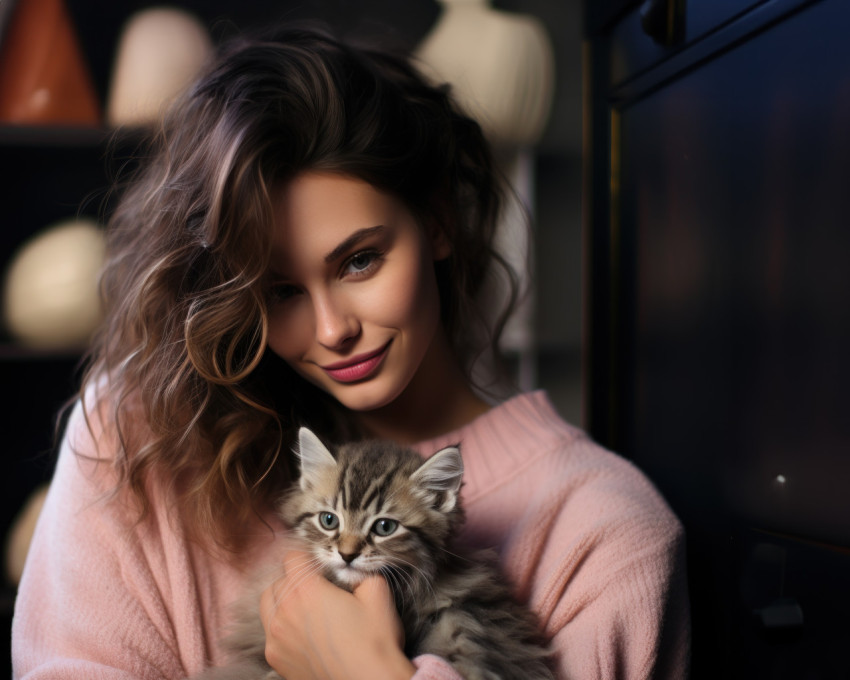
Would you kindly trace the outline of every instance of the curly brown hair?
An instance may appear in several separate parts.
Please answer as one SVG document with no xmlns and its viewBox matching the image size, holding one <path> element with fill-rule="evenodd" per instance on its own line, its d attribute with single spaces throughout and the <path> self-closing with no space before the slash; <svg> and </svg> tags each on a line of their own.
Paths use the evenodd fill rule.
<svg viewBox="0 0 850 680">
<path fill-rule="evenodd" d="M 298 376 L 266 348 L 267 324 L 266 281 L 272 224 L 271 193 L 280 182 L 308 169 L 346 173 L 400 197 L 422 224 L 442 229 L 452 246 L 452 256 L 437 265 L 442 319 L 459 357 L 469 367 L 482 348 L 477 331 L 487 316 L 475 305 L 483 283 L 497 265 L 508 269 L 491 244 L 503 201 L 503 187 L 479 125 L 456 108 L 446 87 L 430 86 L 403 55 L 348 44 L 318 29 L 301 27 L 262 38 L 242 38 L 223 47 L 212 64 L 170 110 L 150 140 L 150 151 L 128 183 L 108 226 L 108 262 L 101 281 L 107 318 L 94 343 L 83 388 L 97 383 L 105 386 L 100 407 L 108 403 L 122 446 L 115 463 L 120 486 L 129 486 L 147 510 L 144 489 L 149 474 L 168 481 L 184 521 L 194 537 L 235 551 L 239 546 L 239 529 L 251 515 L 267 506 L 294 477 L 288 449 L 298 425 L 307 424 L 332 440 L 358 436 L 353 421 L 339 404 Z M 145 436 L 133 435 L 139 417 L 145 425 Z"/>
</svg>

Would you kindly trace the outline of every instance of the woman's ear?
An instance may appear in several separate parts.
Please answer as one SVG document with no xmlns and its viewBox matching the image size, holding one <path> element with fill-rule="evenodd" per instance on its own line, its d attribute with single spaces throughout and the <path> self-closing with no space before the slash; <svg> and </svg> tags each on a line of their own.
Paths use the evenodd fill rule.
<svg viewBox="0 0 850 680">
<path fill-rule="evenodd" d="M 452 253 L 452 246 L 447 235 L 445 230 L 438 219 L 433 218 L 428 221 L 427 232 L 431 246 L 434 261 L 446 260 Z"/>
</svg>

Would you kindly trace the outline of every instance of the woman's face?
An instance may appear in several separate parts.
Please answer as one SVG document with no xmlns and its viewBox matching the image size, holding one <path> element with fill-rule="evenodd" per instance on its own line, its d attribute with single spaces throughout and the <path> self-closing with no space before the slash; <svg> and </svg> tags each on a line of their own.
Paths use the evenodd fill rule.
<svg viewBox="0 0 850 680">
<path fill-rule="evenodd" d="M 445 246 L 432 242 L 403 203 L 398 199 L 350 176 L 309 171 L 284 184 L 275 197 L 275 219 L 269 281 L 269 347 L 297 372 L 352 410 L 365 411 L 386 406 L 402 394 L 416 375 L 440 328 L 439 299 L 433 264 L 435 258 L 448 256 Z"/>
</svg>

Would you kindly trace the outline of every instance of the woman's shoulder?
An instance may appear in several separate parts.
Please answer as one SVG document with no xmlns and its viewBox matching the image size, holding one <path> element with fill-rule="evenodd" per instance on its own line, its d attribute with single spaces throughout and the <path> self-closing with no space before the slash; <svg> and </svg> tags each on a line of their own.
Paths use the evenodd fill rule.
<svg viewBox="0 0 850 680">
<path fill-rule="evenodd" d="M 499 442 L 506 448 L 512 448 L 522 453 L 523 457 L 547 457 L 571 466 L 587 466 L 627 475 L 642 474 L 629 460 L 599 444 L 582 428 L 565 420 L 543 389 L 518 395 L 494 407 L 485 417 L 485 421 L 479 424 L 479 434 L 492 446 Z"/>
<path fill-rule="evenodd" d="M 640 564 L 659 575 L 677 561 L 683 538 L 682 525 L 651 481 L 634 463 L 598 444 L 582 430 L 563 420 L 544 392 L 518 396 L 492 409 L 479 423 L 483 431 L 466 440 L 470 460 L 466 466 L 464 500 L 467 517 L 463 538 L 474 546 L 497 546 L 505 566 L 520 588 L 539 588 L 552 594 L 580 573 L 592 572 L 598 575 L 586 586 L 591 590 Z"/>
<path fill-rule="evenodd" d="M 677 520 L 652 482 L 636 464 L 597 443 L 582 429 L 565 421 L 543 390 L 518 395 L 496 406 L 467 429 L 460 445 L 467 471 L 468 496 L 473 497 L 480 494 L 535 498 L 534 505 L 546 499 L 552 504 L 582 508 L 582 515 L 595 512 L 598 518 L 609 515 L 619 518 L 629 517 L 636 521 L 668 522 L 674 530 Z"/>
<path fill-rule="evenodd" d="M 88 503 L 102 507 L 106 503 L 114 506 L 130 504 L 131 493 L 123 485 L 122 468 L 126 463 L 125 448 L 128 442 L 145 436 L 146 427 L 137 398 L 132 394 L 121 400 L 108 383 L 102 379 L 89 383 L 70 407 L 58 448 L 54 473 L 50 487 L 82 508 Z"/>
<path fill-rule="evenodd" d="M 120 456 L 122 441 L 125 437 L 118 424 L 118 411 L 121 406 L 121 401 L 107 381 L 101 378 L 86 385 L 69 408 L 69 413 L 60 444 L 60 459 L 65 452 L 75 454 L 80 458 L 91 462 L 114 463 Z M 124 405 L 125 412 L 128 405 Z"/>
<path fill-rule="evenodd" d="M 492 460 L 493 455 L 513 454 L 518 457 L 527 458 L 529 453 L 567 445 L 585 436 L 580 429 L 569 424 L 559 415 L 545 391 L 539 390 L 516 395 L 494 405 L 484 413 L 462 427 L 430 440 L 418 443 L 415 447 L 424 455 L 450 444 L 460 444 L 465 462 L 483 456 Z"/>
</svg>

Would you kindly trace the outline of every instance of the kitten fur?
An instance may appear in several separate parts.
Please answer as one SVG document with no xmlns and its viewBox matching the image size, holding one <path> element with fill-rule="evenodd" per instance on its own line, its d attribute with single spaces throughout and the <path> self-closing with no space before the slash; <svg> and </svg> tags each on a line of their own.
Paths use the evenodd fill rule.
<svg viewBox="0 0 850 680">
<path fill-rule="evenodd" d="M 303 542 L 326 579 L 351 592 L 369 574 L 382 573 L 390 587 L 405 630 L 405 653 L 411 657 L 430 652 L 447 660 L 467 680 L 541 680 L 554 678 L 534 615 L 514 601 L 490 551 L 459 555 L 449 550 L 450 543 L 463 521 L 463 512 L 458 500 L 464 466 L 457 446 L 443 449 L 424 461 L 415 451 L 387 442 L 365 442 L 340 446 L 335 457 L 309 429 L 299 430 L 300 481 L 282 500 L 278 511 L 295 536 Z M 210 669 L 200 676 L 204 680 L 279 680 L 280 676 L 269 667 L 264 658 L 265 636 L 258 612 L 259 594 L 270 581 L 266 578 L 241 604 L 234 629 L 225 642 L 232 659 L 231 665 Z"/>
</svg>

